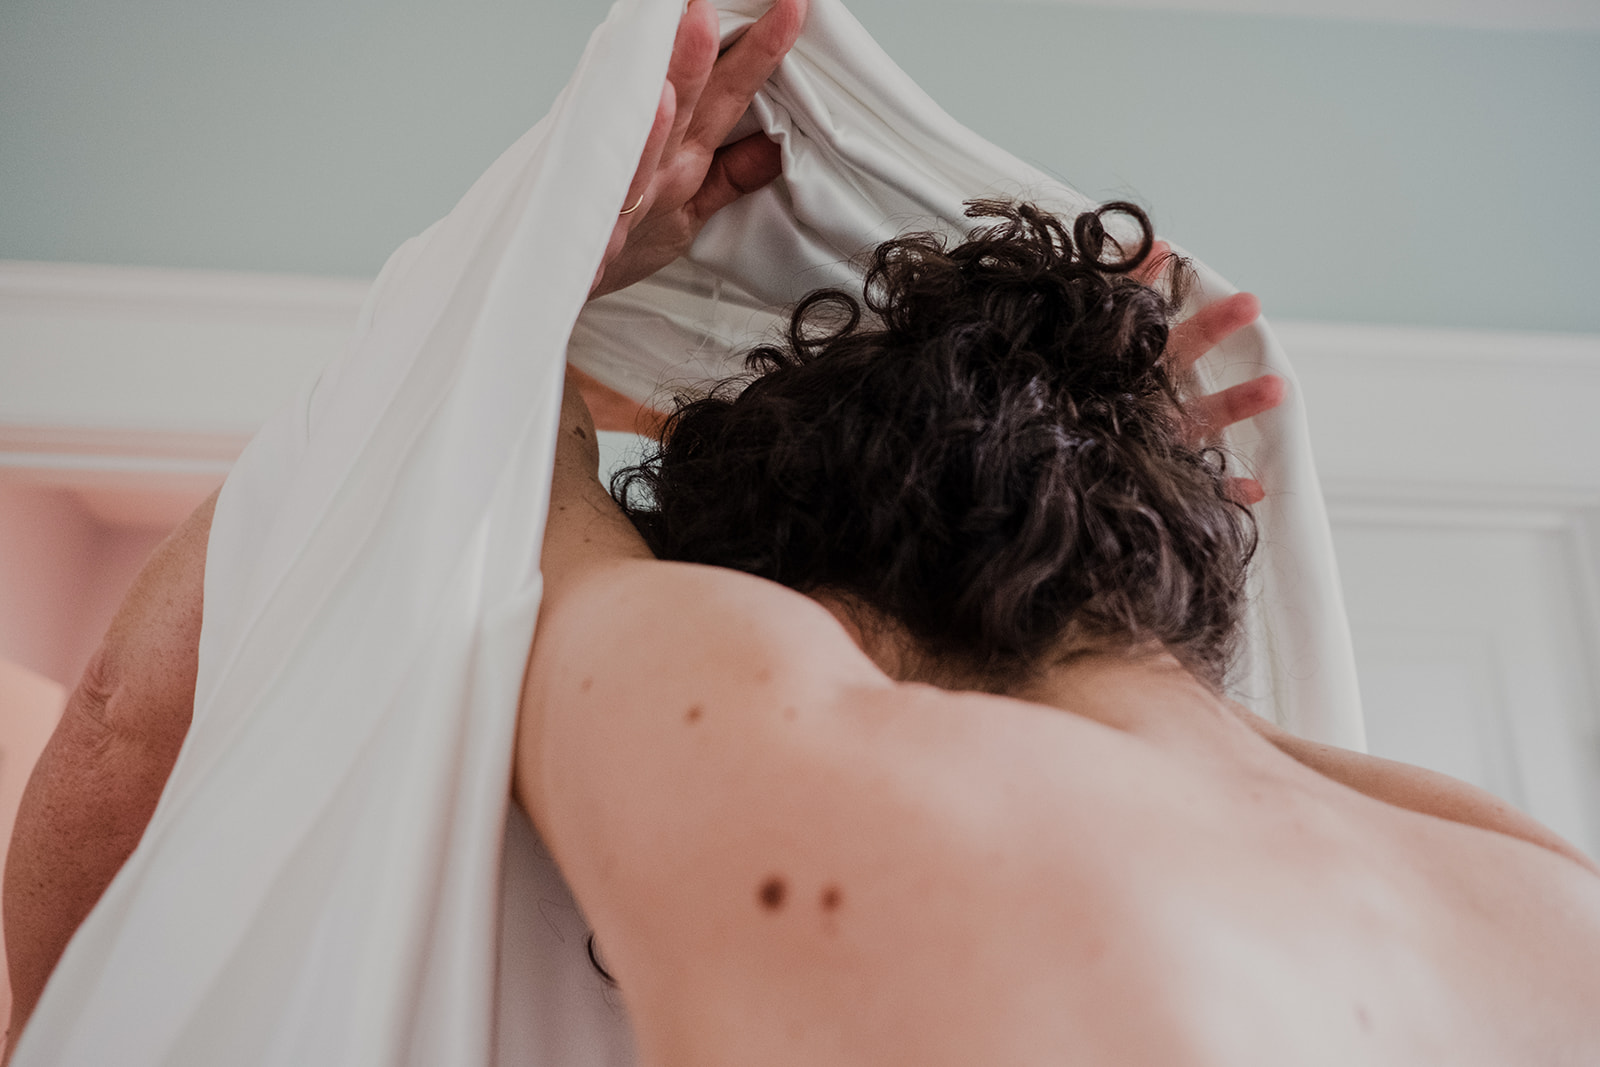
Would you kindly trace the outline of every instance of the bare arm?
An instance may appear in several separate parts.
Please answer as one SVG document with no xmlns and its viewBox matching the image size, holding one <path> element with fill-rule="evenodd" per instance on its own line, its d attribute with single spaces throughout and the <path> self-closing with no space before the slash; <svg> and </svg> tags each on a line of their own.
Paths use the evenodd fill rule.
<svg viewBox="0 0 1600 1067">
<path fill-rule="evenodd" d="M 793 799 L 815 793 L 820 774 L 801 737 L 837 756 L 841 732 L 830 728 L 844 693 L 856 696 L 893 689 L 823 607 L 790 590 L 734 571 L 657 560 L 598 480 L 593 424 L 575 375 L 568 373 L 541 564 L 544 590 L 519 713 L 514 768 L 514 794 L 540 830 L 606 945 L 607 962 L 632 997 L 644 995 L 665 961 L 702 958 L 715 930 L 717 973 L 748 976 L 752 961 L 777 958 L 764 941 L 758 895 L 787 892 L 764 886 L 766 851 L 737 843 L 779 827 L 816 824 Z M 704 979 L 703 967 L 685 970 Z"/>
<path fill-rule="evenodd" d="M 654 560 L 653 555 L 598 479 L 599 453 L 595 423 L 585 399 L 586 385 L 582 373 L 568 367 L 561 413 L 552 481 L 550 513 L 547 519 L 541 556 L 545 601 L 561 600 L 572 586 L 594 567 L 621 560 Z"/>
<path fill-rule="evenodd" d="M 192 715 L 205 560 L 214 497 L 161 546 L 142 571 L 40 760 L 22 800 L 5 883 L 5 918 L 14 993 L 12 1033 L 19 1033 L 68 941 L 141 837 L 181 746 Z M 727 145 L 723 142 L 797 36 L 806 12 L 806 0 L 775 0 L 772 9 L 726 50 L 720 50 L 718 14 L 706 0 L 692 0 L 683 16 L 658 113 L 626 201 L 635 207 L 620 215 L 592 289 L 594 295 L 617 290 L 656 271 L 686 251 L 706 219 L 727 204 L 775 179 L 781 171 L 780 149 L 759 133 Z M 624 558 L 648 551 L 613 506 L 596 480 L 593 425 L 574 388 L 563 415 L 563 440 L 577 428 L 583 435 L 558 458 L 557 495 L 547 538 L 546 595 L 560 596 L 564 576 L 578 574 L 601 553 L 619 549 Z M 627 426 L 638 411 L 621 406 L 613 421 Z"/>
<path fill-rule="evenodd" d="M 141 838 L 179 751 L 191 720 L 201 616 L 205 557 L 215 494 L 158 547 L 139 574 L 84 675 L 69 699 L 59 725 L 42 753 L 22 797 L 6 865 L 4 884 L 5 937 L 13 996 L 10 1034 L 20 1034 L 65 946 Z"/>
<path fill-rule="evenodd" d="M 21 799 L 4 875 L 5 944 L 13 996 L 8 1048 L 14 1046 L 65 947 L 140 840 L 167 781 L 191 722 L 201 623 L 206 550 L 216 498 L 214 493 L 154 552 L 136 578 L 39 759 Z M 597 480 L 598 452 L 593 423 L 578 391 L 580 376 L 574 375 L 565 397 L 546 552 L 556 563 L 546 569 L 556 576 L 580 573 L 579 562 L 613 555 L 651 557 Z"/>
</svg>

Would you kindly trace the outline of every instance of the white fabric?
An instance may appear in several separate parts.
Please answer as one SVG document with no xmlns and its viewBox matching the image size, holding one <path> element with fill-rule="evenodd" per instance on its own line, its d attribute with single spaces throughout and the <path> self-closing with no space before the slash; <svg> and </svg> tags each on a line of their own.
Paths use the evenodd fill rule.
<svg viewBox="0 0 1600 1067">
<path fill-rule="evenodd" d="M 851 284 L 850 257 L 905 227 L 963 229 L 962 200 L 983 194 L 1022 194 L 1069 211 L 1088 202 L 951 121 L 886 58 L 837 0 L 816 0 L 802 39 L 746 118 L 783 142 L 785 179 L 715 218 L 687 260 L 650 282 L 584 308 L 585 292 L 622 201 L 663 81 L 681 0 L 619 0 L 551 113 L 495 163 L 448 217 L 395 254 L 374 287 L 356 344 L 254 439 L 223 489 L 210 540 L 195 722 L 148 833 L 66 953 L 16 1053 L 16 1067 L 47 1065 L 591 1065 L 631 1063 L 625 1019 L 586 959 L 582 918 L 525 820 L 505 818 L 517 695 L 540 592 L 537 568 L 565 351 L 599 378 L 640 399 L 725 373 L 735 350 L 772 324 L 767 310 L 821 284 Z M 1273 495 L 1261 509 L 1264 538 L 1247 698 L 1305 735 L 1360 746 L 1355 681 L 1329 538 L 1295 390 L 1245 445 Z M 1257 324 L 1211 361 L 1212 374 L 1230 380 L 1265 368 L 1293 378 L 1264 325 Z M 724 32 L 737 32 L 763 4 L 724 0 Z M 504 944 L 496 948 L 496 899 L 503 880 Z"/>
</svg>

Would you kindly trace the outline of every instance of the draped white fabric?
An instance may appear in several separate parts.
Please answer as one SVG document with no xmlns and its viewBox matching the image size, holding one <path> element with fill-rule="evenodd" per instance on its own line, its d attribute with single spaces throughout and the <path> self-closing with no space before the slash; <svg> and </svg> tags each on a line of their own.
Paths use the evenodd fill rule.
<svg viewBox="0 0 1600 1067">
<path fill-rule="evenodd" d="M 17 1051 L 15 1065 L 594 1065 L 632 1062 L 620 1004 L 588 965 L 583 919 L 529 826 L 507 803 L 516 700 L 541 590 L 536 559 L 546 506 L 564 354 L 636 399 L 698 385 L 737 368 L 736 352 L 774 323 L 771 310 L 822 284 L 853 284 L 852 256 L 904 228 L 965 230 L 962 201 L 980 195 L 1023 195 L 1068 212 L 1089 202 L 953 122 L 892 64 L 837 0 L 816 0 L 803 36 L 734 136 L 762 127 L 783 143 L 785 178 L 713 219 L 689 257 L 653 280 L 584 307 L 584 299 L 655 111 L 681 0 L 619 0 L 551 113 L 492 166 L 450 215 L 396 253 L 375 285 L 355 344 L 253 440 L 223 489 L 211 535 L 194 725 L 145 839 L 69 947 Z M 1362 724 L 1329 536 L 1292 372 L 1261 322 L 1207 360 L 1207 375 L 1224 384 L 1269 369 L 1291 379 L 1290 401 L 1236 441 L 1269 489 L 1243 699 L 1307 736 L 1359 748 Z M 722 0 L 724 33 L 738 32 L 765 6 L 755 0 Z M 1210 294 L 1229 291 L 1219 278 L 1201 271 Z"/>
</svg>

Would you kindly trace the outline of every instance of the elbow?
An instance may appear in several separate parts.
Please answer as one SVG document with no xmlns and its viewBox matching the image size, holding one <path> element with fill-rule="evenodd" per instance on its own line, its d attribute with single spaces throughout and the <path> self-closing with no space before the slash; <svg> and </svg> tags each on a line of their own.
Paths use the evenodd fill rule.
<svg viewBox="0 0 1600 1067">
<path fill-rule="evenodd" d="M 117 695 L 117 680 L 106 649 L 103 645 L 92 656 L 81 678 L 69 695 L 55 737 L 72 736 L 80 744 L 87 743 L 90 749 L 110 749 L 113 724 L 112 707 Z"/>
<path fill-rule="evenodd" d="M 121 676 L 108 656 L 98 652 L 72 694 L 22 793 L 4 873 L 5 937 L 13 995 L 12 1034 L 18 1034 L 69 939 L 142 837 L 168 779 L 191 719 L 192 697 L 175 700 L 163 688 L 141 688 L 138 677 Z"/>
<path fill-rule="evenodd" d="M 69 697 L 63 713 L 62 728 L 70 728 L 86 754 L 93 752 L 112 759 L 136 752 L 157 760 L 165 756 L 169 768 L 187 734 L 192 719 L 195 666 L 193 655 L 184 663 L 143 664 L 142 670 L 134 670 L 104 645 L 91 658 L 80 681 Z"/>
<path fill-rule="evenodd" d="M 24 809 L 30 800 L 51 797 L 53 816 L 70 824 L 74 833 L 137 840 L 155 805 L 185 739 L 192 715 L 192 691 L 176 695 L 162 687 L 141 686 L 141 679 L 122 674 L 103 651 L 97 652 L 69 697 L 56 730 L 45 747 L 24 794 Z"/>
<path fill-rule="evenodd" d="M 163 692 L 140 688 L 136 680 L 119 677 L 104 655 L 97 653 L 67 702 L 56 728 L 40 755 L 21 798 L 13 841 L 33 835 L 105 857 L 117 855 L 117 865 L 139 840 L 165 786 L 187 732 L 192 712 L 192 697 L 176 701 Z"/>
</svg>

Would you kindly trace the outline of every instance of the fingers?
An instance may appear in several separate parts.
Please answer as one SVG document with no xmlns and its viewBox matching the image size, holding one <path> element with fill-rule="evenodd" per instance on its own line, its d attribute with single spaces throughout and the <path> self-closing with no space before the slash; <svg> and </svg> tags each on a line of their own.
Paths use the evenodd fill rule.
<svg viewBox="0 0 1600 1067">
<path fill-rule="evenodd" d="M 1286 397 L 1287 385 L 1281 377 L 1270 375 L 1264 375 L 1216 393 L 1190 401 L 1186 408 L 1186 414 L 1194 427 L 1196 440 L 1210 438 L 1226 427 L 1253 417 L 1278 406 Z"/>
<path fill-rule="evenodd" d="M 1199 358 L 1229 336 L 1253 322 L 1260 314 L 1260 302 L 1253 294 L 1239 293 L 1209 305 L 1170 331 L 1166 355 L 1178 372 L 1187 371 Z M 1283 402 L 1288 388 L 1284 380 L 1274 375 L 1264 375 L 1233 387 L 1189 402 L 1184 411 L 1195 443 L 1214 437 L 1226 427 L 1271 410 Z M 1146 286 L 1155 286 L 1175 257 L 1168 241 L 1156 240 L 1146 258 L 1129 275 Z M 1228 498 L 1245 507 L 1253 506 L 1266 498 L 1260 481 L 1246 477 L 1228 477 L 1226 488 Z"/>
<path fill-rule="evenodd" d="M 1207 306 L 1188 319 L 1172 328 L 1168 337 L 1166 357 L 1178 373 L 1186 371 L 1203 355 L 1227 337 L 1253 322 L 1260 314 L 1260 302 L 1252 293 L 1238 293 Z"/>
<path fill-rule="evenodd" d="M 1228 497 L 1237 503 L 1247 507 L 1255 505 L 1265 498 L 1265 492 L 1258 479 L 1234 477 L 1228 479 L 1227 488 Z"/>
<path fill-rule="evenodd" d="M 698 99 L 685 139 L 700 145 L 708 152 L 715 151 L 749 106 L 750 100 L 777 68 L 800 34 L 808 9 L 808 0 L 774 0 L 772 7 L 717 59 L 704 91 Z"/>
<path fill-rule="evenodd" d="M 768 184 L 782 174 L 781 147 L 760 132 L 718 150 L 701 188 L 689 204 L 697 219 L 703 220 L 742 196 Z"/>
<path fill-rule="evenodd" d="M 1130 277 L 1144 285 L 1153 287 L 1165 271 L 1173 256 L 1170 244 L 1163 240 L 1156 240 L 1153 245 L 1150 252 L 1142 263 L 1130 272 Z"/>
<path fill-rule="evenodd" d="M 716 8 L 707 0 L 690 0 L 680 21 L 668 69 L 667 80 L 676 93 L 677 111 L 668 143 L 669 156 L 685 138 L 702 94 L 716 62 L 719 43 L 719 23 Z"/>
<path fill-rule="evenodd" d="M 634 204 L 648 192 L 653 178 L 659 166 L 675 124 L 675 117 L 678 112 L 675 87 L 670 80 L 664 85 L 652 127 L 642 152 L 639 164 L 630 183 L 625 203 L 619 212 Z M 649 212 L 639 212 L 640 219 Z"/>
</svg>

